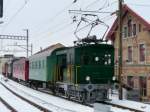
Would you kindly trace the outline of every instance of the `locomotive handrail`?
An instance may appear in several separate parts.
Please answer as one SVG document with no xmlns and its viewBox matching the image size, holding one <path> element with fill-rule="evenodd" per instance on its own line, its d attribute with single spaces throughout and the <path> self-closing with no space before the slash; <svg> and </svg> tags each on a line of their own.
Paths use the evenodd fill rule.
<svg viewBox="0 0 150 112">
<path fill-rule="evenodd" d="M 78 68 L 82 67 L 80 66 L 76 66 L 76 84 L 78 84 L 78 80 L 77 79 L 78 77 L 77 76 Z"/>
</svg>

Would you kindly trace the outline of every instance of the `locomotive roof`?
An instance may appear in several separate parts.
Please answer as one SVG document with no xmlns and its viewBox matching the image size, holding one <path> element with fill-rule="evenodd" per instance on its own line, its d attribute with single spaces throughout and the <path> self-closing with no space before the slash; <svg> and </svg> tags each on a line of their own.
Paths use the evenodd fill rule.
<svg viewBox="0 0 150 112">
<path fill-rule="evenodd" d="M 51 53 L 55 50 L 59 48 L 61 48 L 65 47 L 65 46 L 59 43 L 52 45 L 40 51 L 29 57 L 29 59 L 41 57 L 45 57 L 51 55 Z"/>
</svg>

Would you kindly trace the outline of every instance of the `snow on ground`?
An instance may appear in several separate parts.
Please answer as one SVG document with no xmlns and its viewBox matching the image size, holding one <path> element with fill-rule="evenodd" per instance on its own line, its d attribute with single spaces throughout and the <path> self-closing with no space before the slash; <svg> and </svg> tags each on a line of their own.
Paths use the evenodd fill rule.
<svg viewBox="0 0 150 112">
<path fill-rule="evenodd" d="M 17 83 L 13 81 L 9 80 L 6 82 L 3 80 L 0 81 L 5 84 L 8 87 L 22 96 L 42 106 L 54 112 L 94 112 L 94 109 L 87 106 L 86 106 L 79 104 L 63 99 L 50 95 L 40 92 L 24 86 Z"/>
<path fill-rule="evenodd" d="M 148 104 L 146 104 L 138 102 L 126 100 L 112 100 L 111 102 L 115 104 L 121 105 L 124 106 L 135 109 L 140 110 L 146 112 L 150 112 L 150 105 Z"/>
<path fill-rule="evenodd" d="M 60 98 L 50 95 L 40 92 L 24 86 L 15 82 L 11 80 L 9 80 L 6 82 L 3 80 L 1 80 L 5 85 L 14 91 L 15 91 L 21 95 L 22 96 L 42 106 L 54 112 L 94 112 L 94 109 L 87 106 L 85 106 Z M 136 109 L 141 110 L 145 112 L 150 112 L 150 105 L 137 102 L 125 100 L 118 100 L 116 95 L 116 97 L 115 99 L 113 98 L 111 102 L 120 105 L 125 106 Z M 115 107 L 111 107 L 111 112 L 131 112 L 128 110 L 120 109 Z M 2 78 L 1 74 L 0 77 L 1 78 Z"/>
<path fill-rule="evenodd" d="M 114 91 L 116 92 L 114 92 L 115 94 L 109 96 L 110 98 L 111 99 L 112 99 L 111 103 L 116 104 L 127 107 L 139 110 L 146 112 L 150 112 L 150 105 L 148 104 L 147 104 L 140 102 L 133 101 L 127 100 L 124 98 L 123 100 L 119 100 L 118 97 L 118 92 Z"/>
<path fill-rule="evenodd" d="M 114 107 L 111 107 L 111 110 L 109 111 L 114 112 L 132 112 L 128 110 L 127 110 Z"/>
<path fill-rule="evenodd" d="M 95 103 L 94 106 L 94 112 L 131 112 L 131 111 L 119 108 L 113 107 L 109 105 L 102 104 L 98 103 Z"/>
<path fill-rule="evenodd" d="M 3 104 L 0 102 L 0 112 L 12 112 L 8 109 L 7 108 L 4 104 Z"/>
<path fill-rule="evenodd" d="M 0 94 L 1 98 L 5 99 L 6 102 L 13 107 L 15 107 L 15 109 L 19 112 L 41 112 L 41 111 L 33 106 L 22 100 L 16 96 L 14 95 L 5 88 L 0 84 L 0 90 L 1 90 Z M 3 112 L 5 111 L 0 111 Z"/>
</svg>

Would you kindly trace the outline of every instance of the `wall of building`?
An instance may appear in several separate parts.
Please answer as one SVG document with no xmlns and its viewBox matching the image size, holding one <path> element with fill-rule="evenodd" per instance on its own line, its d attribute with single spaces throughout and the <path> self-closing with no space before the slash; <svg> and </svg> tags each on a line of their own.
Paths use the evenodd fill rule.
<svg viewBox="0 0 150 112">
<path fill-rule="evenodd" d="M 136 35 L 128 37 L 122 39 L 123 43 L 122 52 L 123 50 L 123 62 L 122 60 L 123 66 L 123 77 L 126 84 L 127 82 L 127 77 L 130 76 L 134 76 L 133 81 L 134 79 L 134 88 L 136 88 L 140 89 L 139 77 L 146 77 L 147 90 L 147 94 L 146 98 L 150 98 L 150 32 L 146 30 L 145 31 L 145 26 L 136 18 L 132 16 L 132 15 L 128 13 L 125 17 L 123 21 L 123 26 L 127 26 L 128 20 L 131 19 L 133 25 L 133 23 L 137 25 L 136 31 L 137 33 Z M 118 74 L 118 66 L 117 68 L 118 60 L 118 30 L 115 34 L 115 39 L 114 43 L 115 51 L 115 61 L 116 67 L 115 72 L 117 76 Z M 140 44 L 144 44 L 145 46 L 145 62 L 140 62 L 139 59 L 139 46 Z M 132 48 L 132 62 L 128 62 L 128 46 L 131 46 Z M 139 24 L 141 24 L 141 32 L 139 32 Z M 124 34 L 124 29 L 123 32 Z M 124 35 L 123 33 L 122 35 Z"/>
<path fill-rule="evenodd" d="M 0 74 L 2 74 L 2 67 L 4 64 L 6 62 L 12 59 L 12 57 L 0 57 Z"/>
</svg>

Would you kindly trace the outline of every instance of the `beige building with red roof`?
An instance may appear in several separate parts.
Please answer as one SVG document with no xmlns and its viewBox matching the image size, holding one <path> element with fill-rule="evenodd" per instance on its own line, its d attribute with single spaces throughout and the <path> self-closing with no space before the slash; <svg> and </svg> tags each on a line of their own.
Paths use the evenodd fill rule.
<svg viewBox="0 0 150 112">
<path fill-rule="evenodd" d="M 139 90 L 139 91 L 141 98 L 142 101 L 150 101 L 150 24 L 139 15 L 134 11 L 126 5 L 124 5 L 123 8 L 123 18 L 122 16 L 123 21 L 123 25 L 122 30 L 123 30 L 122 35 L 122 47 L 123 55 L 122 53 L 123 59 L 122 61 L 123 65 L 123 71 L 122 78 L 123 76 L 123 81 L 131 87 L 135 89 Z M 111 40 L 115 48 L 115 74 L 118 75 L 118 37 L 118 19 L 116 19 L 107 35 L 107 39 Z"/>
</svg>

